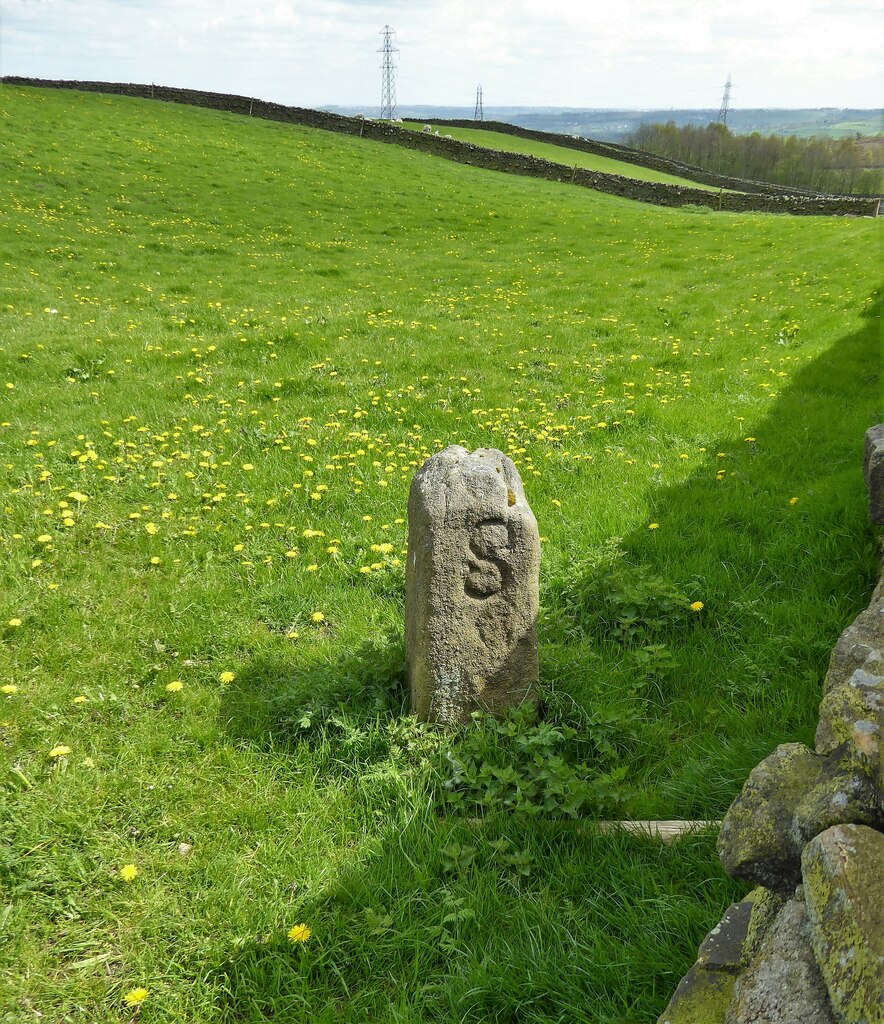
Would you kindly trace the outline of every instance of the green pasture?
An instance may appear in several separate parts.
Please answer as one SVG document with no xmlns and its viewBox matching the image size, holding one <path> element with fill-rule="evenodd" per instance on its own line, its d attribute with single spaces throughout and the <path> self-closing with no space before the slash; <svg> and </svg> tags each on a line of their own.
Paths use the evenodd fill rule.
<svg viewBox="0 0 884 1024">
<path fill-rule="evenodd" d="M 495 150 L 532 156 L 568 166 L 622 176 L 643 181 L 651 181 L 702 189 L 718 191 L 716 187 L 611 158 L 521 137 L 482 129 L 468 129 L 446 126 L 431 126 L 441 135 Z M 419 122 L 404 122 L 403 127 L 421 131 L 423 124 Z"/>
<path fill-rule="evenodd" d="M 355 138 L 151 101 L 2 86 L 0 106 L 0 1021 L 225 1023 L 266 1021 L 652 1024 L 725 906 L 746 891 L 720 871 L 711 832 L 668 845 L 593 831 L 593 818 L 720 818 L 754 764 L 782 741 L 812 741 L 822 676 L 833 641 L 867 600 L 876 563 L 861 474 L 862 432 L 882 417 L 879 385 L 880 223 L 867 219 L 737 215 L 657 208 L 560 184 L 490 172 Z M 517 463 L 543 536 L 540 637 L 543 702 L 540 716 L 443 733 L 408 719 L 401 649 L 408 481 L 424 459 L 449 443 L 502 448 Z"/>
</svg>

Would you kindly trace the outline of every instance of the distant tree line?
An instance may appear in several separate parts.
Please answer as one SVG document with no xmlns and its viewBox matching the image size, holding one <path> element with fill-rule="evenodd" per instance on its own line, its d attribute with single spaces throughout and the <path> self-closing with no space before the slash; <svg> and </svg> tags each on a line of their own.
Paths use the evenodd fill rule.
<svg viewBox="0 0 884 1024">
<path fill-rule="evenodd" d="M 882 168 L 884 164 L 884 136 L 834 139 L 823 137 L 799 138 L 795 136 L 762 135 L 756 132 L 749 135 L 735 135 L 722 123 L 711 123 L 703 127 L 687 125 L 679 127 L 672 121 L 667 123 L 643 124 L 626 137 L 626 144 L 636 149 L 698 166 L 719 174 L 826 192 L 876 196 L 881 190 Z"/>
</svg>

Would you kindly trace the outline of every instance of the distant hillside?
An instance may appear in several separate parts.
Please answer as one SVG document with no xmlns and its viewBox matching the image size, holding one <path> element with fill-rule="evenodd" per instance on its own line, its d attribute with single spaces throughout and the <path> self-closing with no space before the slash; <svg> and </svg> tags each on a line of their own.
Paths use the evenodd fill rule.
<svg viewBox="0 0 884 1024">
<path fill-rule="evenodd" d="M 542 107 L 495 107 L 485 106 L 485 119 L 503 121 L 527 128 L 564 134 L 576 134 L 604 140 L 621 141 L 642 124 L 674 121 L 676 125 L 705 125 L 717 119 L 719 109 L 669 109 L 647 110 L 573 109 Z M 844 137 L 854 135 L 875 135 L 884 132 L 884 111 L 877 109 L 820 108 L 816 109 L 731 109 L 728 118 L 728 127 L 736 134 L 761 133 L 783 135 Z M 399 117 L 419 120 L 423 118 L 472 118 L 474 107 L 399 105 Z M 349 114 L 363 113 L 368 116 L 378 116 L 379 110 L 373 107 L 357 107 L 325 106 L 328 111 Z"/>
</svg>

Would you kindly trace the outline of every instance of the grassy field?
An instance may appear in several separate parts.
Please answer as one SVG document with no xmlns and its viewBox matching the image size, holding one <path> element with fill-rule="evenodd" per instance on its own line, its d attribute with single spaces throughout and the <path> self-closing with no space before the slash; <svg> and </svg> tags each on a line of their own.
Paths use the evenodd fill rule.
<svg viewBox="0 0 884 1024">
<path fill-rule="evenodd" d="M 662 210 L 579 189 L 489 172 L 358 139 L 145 101 L 4 87 L 1 92 L 0 492 L 0 1021 L 141 1022 L 572 1022 L 650 1024 L 693 959 L 698 942 L 742 888 L 722 875 L 709 834 L 668 846 L 597 834 L 569 817 L 720 817 L 755 763 L 782 740 L 811 740 L 828 649 L 867 598 L 875 564 L 860 469 L 863 430 L 882 416 L 878 382 L 879 222 Z M 500 447 L 516 459 L 544 538 L 540 624 L 545 716 L 440 735 L 404 715 L 402 617 L 406 495 L 413 471 L 449 442 Z"/>
<path fill-rule="evenodd" d="M 602 156 L 547 143 L 482 129 L 468 129 L 446 126 L 433 128 L 442 135 L 449 135 L 453 138 L 495 150 L 533 156 L 568 166 L 622 176 L 638 180 L 660 182 L 717 191 L 714 187 L 644 167 Z M 424 125 L 419 122 L 404 122 L 402 126 L 420 131 Z"/>
</svg>

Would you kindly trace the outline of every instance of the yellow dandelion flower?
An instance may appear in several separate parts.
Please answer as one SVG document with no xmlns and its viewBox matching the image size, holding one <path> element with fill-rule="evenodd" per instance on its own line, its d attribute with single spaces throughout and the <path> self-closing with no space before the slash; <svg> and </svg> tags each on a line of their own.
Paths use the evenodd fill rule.
<svg viewBox="0 0 884 1024">
<path fill-rule="evenodd" d="M 221 683 L 230 683 L 236 679 L 236 675 L 234 672 L 227 670 L 229 671 L 224 671 L 219 674 L 218 678 Z"/>
<path fill-rule="evenodd" d="M 22 620 L 19 618 L 11 618 L 8 622 L 8 626 L 14 628 L 20 627 L 22 624 Z"/>
<path fill-rule="evenodd" d="M 695 612 L 701 611 L 704 607 L 704 603 L 698 600 L 690 603 L 690 609 Z"/>
<path fill-rule="evenodd" d="M 293 943 L 305 943 L 310 937 L 312 933 L 310 928 L 305 924 L 299 924 L 292 927 L 287 933 L 289 940 Z"/>
<path fill-rule="evenodd" d="M 134 864 L 130 863 L 122 866 L 119 870 L 119 876 L 121 880 L 127 883 L 131 882 L 139 875 L 139 868 Z"/>
<path fill-rule="evenodd" d="M 18 691 L 18 687 L 13 684 L 5 684 L 0 688 L 0 692 L 10 695 L 14 694 Z"/>
<path fill-rule="evenodd" d="M 178 680 L 169 682 L 165 687 L 167 692 L 174 693 L 178 692 L 182 690 L 184 685 L 182 681 Z"/>
<path fill-rule="evenodd" d="M 789 499 L 789 506 L 793 506 L 797 504 L 799 500 L 797 496 Z"/>
<path fill-rule="evenodd" d="M 48 534 L 42 534 L 37 537 L 37 542 L 45 544 L 52 542 L 52 536 Z"/>
<path fill-rule="evenodd" d="M 311 621 L 315 623 L 320 623 L 326 620 L 323 612 L 319 611 L 316 611 L 311 614 Z"/>
<path fill-rule="evenodd" d="M 83 695 L 79 695 L 74 697 L 72 703 L 77 704 L 82 704 L 87 702 L 87 697 Z"/>
<path fill-rule="evenodd" d="M 71 753 L 71 748 L 66 745 L 58 745 L 50 750 L 48 756 L 55 758 L 63 757 Z"/>
<path fill-rule="evenodd" d="M 656 530 L 659 528 L 659 524 L 655 522 L 649 524 L 648 529 L 651 530 Z"/>
<path fill-rule="evenodd" d="M 242 464 L 242 469 L 245 471 L 251 471 L 254 469 L 254 465 L 250 463 L 244 463 L 246 464 Z"/>
<path fill-rule="evenodd" d="M 126 1006 L 131 1007 L 139 1006 L 149 995 L 149 990 L 143 987 L 138 987 L 126 992 L 123 998 Z"/>
</svg>

